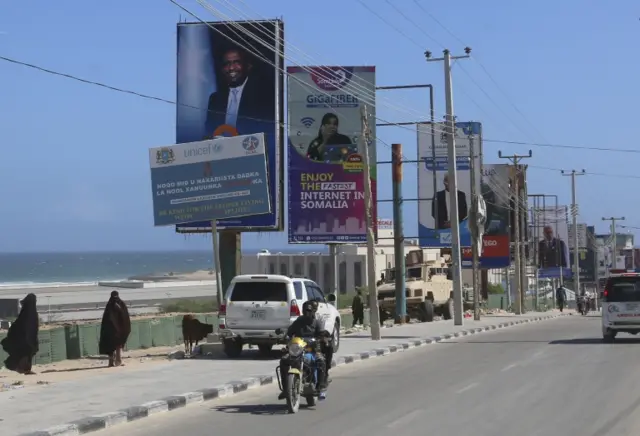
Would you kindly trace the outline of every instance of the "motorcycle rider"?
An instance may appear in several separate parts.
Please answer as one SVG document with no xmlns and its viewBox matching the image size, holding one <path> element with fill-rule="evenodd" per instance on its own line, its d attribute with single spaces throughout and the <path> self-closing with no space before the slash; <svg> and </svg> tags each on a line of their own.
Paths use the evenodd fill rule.
<svg viewBox="0 0 640 436">
<path fill-rule="evenodd" d="M 560 310 L 560 312 L 563 312 L 563 308 L 564 308 L 567 297 L 565 288 L 561 285 L 556 291 L 556 293 L 557 305 Z"/>
<path fill-rule="evenodd" d="M 302 315 L 297 318 L 289 327 L 286 333 L 287 337 L 299 337 L 306 338 L 313 337 L 320 341 L 325 341 L 326 332 L 323 327 L 323 323 L 316 318 L 316 304 L 311 301 L 306 301 L 302 307 Z M 316 361 L 318 389 L 320 390 L 320 399 L 324 399 L 325 395 L 324 392 L 327 388 L 326 377 L 327 371 L 325 357 L 319 349 L 316 355 Z M 287 354 L 281 358 L 280 365 L 280 376 L 282 384 L 282 391 L 277 398 L 281 400 L 286 398 L 288 373 L 290 367 Z"/>
</svg>

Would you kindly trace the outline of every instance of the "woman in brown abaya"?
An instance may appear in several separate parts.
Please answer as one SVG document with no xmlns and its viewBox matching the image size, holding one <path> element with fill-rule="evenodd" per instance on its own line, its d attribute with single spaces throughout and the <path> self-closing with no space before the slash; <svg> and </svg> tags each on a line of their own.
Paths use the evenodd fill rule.
<svg viewBox="0 0 640 436">
<path fill-rule="evenodd" d="M 39 349 L 38 337 L 39 323 L 39 317 L 37 311 L 37 299 L 35 294 L 29 293 L 21 302 L 22 307 L 17 319 L 10 327 L 7 335 L 0 343 L 5 351 L 9 356 L 4 363 L 7 369 L 23 374 L 35 374 L 32 370 L 32 365 L 33 359 Z"/>
<path fill-rule="evenodd" d="M 122 366 L 122 350 L 126 343 L 131 330 L 131 326 L 130 317 L 126 305 L 120 298 L 118 292 L 114 290 L 105 308 L 102 320 L 99 344 L 99 350 L 100 354 L 109 356 L 109 367 L 118 366 Z"/>
</svg>

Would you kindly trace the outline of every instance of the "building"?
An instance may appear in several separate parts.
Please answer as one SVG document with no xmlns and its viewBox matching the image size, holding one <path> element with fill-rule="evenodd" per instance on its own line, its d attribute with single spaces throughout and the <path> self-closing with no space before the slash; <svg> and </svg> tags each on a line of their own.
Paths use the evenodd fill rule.
<svg viewBox="0 0 640 436">
<path fill-rule="evenodd" d="M 332 289 L 333 281 L 331 256 L 325 252 L 303 252 L 295 254 L 286 253 L 272 253 L 266 250 L 254 255 L 243 255 L 242 262 L 242 274 L 280 274 L 306 277 L 316 282 L 326 292 Z M 338 250 L 338 276 L 337 291 L 341 294 L 351 293 L 360 287 L 367 287 L 367 253 L 366 245 L 340 244 Z M 380 278 L 383 272 L 395 266 L 393 240 L 393 221 L 388 219 L 378 219 L 378 243 L 375 247 L 376 256 L 375 260 L 376 272 L 376 279 Z M 426 260 L 437 260 L 440 256 L 440 249 L 423 250 Z M 416 240 L 405 240 L 405 253 L 410 249 L 419 249 Z"/>
</svg>

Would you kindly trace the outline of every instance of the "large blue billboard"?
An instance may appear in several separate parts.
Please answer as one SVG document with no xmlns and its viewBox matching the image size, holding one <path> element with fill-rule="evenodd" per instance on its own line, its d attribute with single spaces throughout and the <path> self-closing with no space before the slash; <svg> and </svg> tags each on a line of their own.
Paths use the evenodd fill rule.
<svg viewBox="0 0 640 436">
<path fill-rule="evenodd" d="M 177 92 L 176 143 L 187 143 L 222 136 L 227 137 L 259 133 L 264 133 L 268 171 L 268 181 L 271 212 L 267 214 L 218 220 L 218 228 L 246 231 L 282 231 L 284 227 L 283 204 L 284 169 L 283 160 L 284 118 L 283 95 L 283 22 L 278 20 L 264 21 L 194 23 L 179 23 L 177 29 Z M 210 222 L 193 221 L 176 226 L 176 231 L 180 233 L 207 233 L 211 231 Z"/>
<path fill-rule="evenodd" d="M 187 222 L 242 217 L 269 214 L 271 210 L 263 134 L 256 134 L 186 143 L 168 147 L 153 148 L 149 150 L 153 204 L 154 226 L 174 225 Z"/>
</svg>

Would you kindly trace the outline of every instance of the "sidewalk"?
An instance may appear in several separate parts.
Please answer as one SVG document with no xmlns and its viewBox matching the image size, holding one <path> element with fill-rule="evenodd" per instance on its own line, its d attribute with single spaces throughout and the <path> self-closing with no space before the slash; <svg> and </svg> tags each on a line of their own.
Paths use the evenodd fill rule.
<svg viewBox="0 0 640 436">
<path fill-rule="evenodd" d="M 170 361 L 122 373 L 115 368 L 108 374 L 40 387 L 32 387 L 0 393 L 0 425 L 3 434 L 8 436 L 48 430 L 36 433 L 41 436 L 52 434 L 62 435 L 81 434 L 102 429 L 107 425 L 125 422 L 187 405 L 192 402 L 213 399 L 274 382 L 274 375 L 277 359 L 257 359 L 257 352 L 246 351 L 240 359 L 190 359 Z M 478 322 L 465 318 L 463 326 L 454 326 L 452 321 L 413 324 L 383 329 L 381 341 L 371 341 L 368 331 L 343 336 L 339 351 L 335 357 L 336 363 L 340 365 L 434 342 L 424 339 L 438 337 L 445 339 L 450 335 L 461 335 L 474 329 L 492 329 L 501 324 L 511 324 L 555 317 L 560 313 L 551 311 L 544 313 L 533 313 L 517 316 L 507 314 L 495 316 L 486 315 Z M 57 432 L 52 432 L 52 427 L 57 427 Z"/>
</svg>

